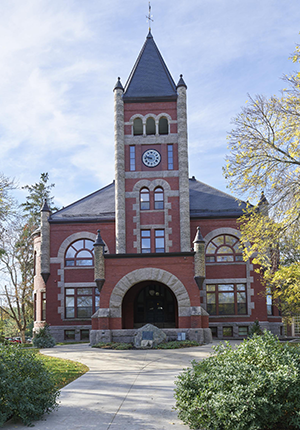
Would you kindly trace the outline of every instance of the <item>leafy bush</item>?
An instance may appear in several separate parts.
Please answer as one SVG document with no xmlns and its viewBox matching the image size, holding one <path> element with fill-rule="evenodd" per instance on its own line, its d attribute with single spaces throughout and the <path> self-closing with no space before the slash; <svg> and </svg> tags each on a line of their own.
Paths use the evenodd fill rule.
<svg viewBox="0 0 300 430">
<path fill-rule="evenodd" d="M 300 429 L 300 398 L 299 394 L 300 380 L 300 357 L 298 349 L 294 349 L 282 344 L 270 333 L 266 331 L 262 336 L 255 335 L 250 339 L 246 340 L 236 348 L 232 348 L 228 343 L 222 344 L 215 348 L 216 354 L 200 362 L 192 361 L 192 368 L 185 369 L 176 381 L 175 398 L 179 417 L 192 429 L 219 430 L 279 430 L 287 429 L 291 430 Z"/>
<path fill-rule="evenodd" d="M 49 348 L 54 347 L 56 343 L 50 332 L 49 327 L 48 325 L 45 325 L 35 336 L 33 339 L 33 346 L 37 348 Z"/>
<path fill-rule="evenodd" d="M 184 341 L 171 341 L 164 343 L 159 344 L 155 349 L 176 349 L 190 347 L 199 346 L 199 343 L 195 341 L 186 340 Z"/>
<path fill-rule="evenodd" d="M 256 319 L 252 325 L 250 326 L 249 333 L 248 337 L 253 337 L 253 335 L 262 335 L 263 333 L 263 332 L 261 328 L 258 320 Z"/>
<path fill-rule="evenodd" d="M 3 345 L 0 349 L 0 427 L 11 417 L 20 418 L 25 425 L 30 425 L 32 421 L 40 418 L 44 413 L 48 413 L 57 407 L 57 398 L 59 394 L 55 386 L 55 382 L 52 375 L 46 368 L 41 359 L 33 351 L 10 345 Z"/>
<path fill-rule="evenodd" d="M 128 350 L 133 348 L 132 344 L 128 343 L 112 342 L 100 342 L 92 346 L 95 348 L 107 349 L 122 350 Z"/>
</svg>

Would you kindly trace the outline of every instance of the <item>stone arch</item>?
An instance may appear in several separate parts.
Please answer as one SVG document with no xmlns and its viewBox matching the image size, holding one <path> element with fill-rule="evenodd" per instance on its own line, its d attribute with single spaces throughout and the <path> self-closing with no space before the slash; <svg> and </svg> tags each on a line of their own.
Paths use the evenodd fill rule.
<svg viewBox="0 0 300 430">
<path fill-rule="evenodd" d="M 231 235 L 236 237 L 240 239 L 241 235 L 240 231 L 236 229 L 228 227 L 223 227 L 225 228 L 220 228 L 213 230 L 207 234 L 204 238 L 204 239 L 207 245 L 214 237 L 224 234 Z"/>
<path fill-rule="evenodd" d="M 190 314 L 191 305 L 189 296 L 186 289 L 181 281 L 174 275 L 162 269 L 154 268 L 144 268 L 142 269 L 138 269 L 131 272 L 126 275 L 117 283 L 112 292 L 109 305 L 112 317 L 122 317 L 122 302 L 125 295 L 132 286 L 143 281 L 157 281 L 167 286 L 174 294 L 177 300 L 178 306 L 178 316 L 185 316 Z"/>
<path fill-rule="evenodd" d="M 148 180 L 141 180 L 136 183 L 133 188 L 133 191 L 139 191 L 144 187 L 148 188 L 151 192 L 152 191 L 157 187 L 159 186 L 161 187 L 166 191 L 170 191 L 171 189 L 170 184 L 166 181 L 162 179 L 156 179 L 152 181 Z"/>
<path fill-rule="evenodd" d="M 81 231 L 83 232 L 78 232 L 73 234 L 69 236 L 62 242 L 58 251 L 57 257 L 64 260 L 64 256 L 67 249 L 71 244 L 77 240 L 84 239 L 88 239 L 94 241 L 96 240 L 96 234 L 89 232 Z M 106 253 L 110 253 L 106 243 L 104 242 L 105 243 L 105 247 Z"/>
</svg>

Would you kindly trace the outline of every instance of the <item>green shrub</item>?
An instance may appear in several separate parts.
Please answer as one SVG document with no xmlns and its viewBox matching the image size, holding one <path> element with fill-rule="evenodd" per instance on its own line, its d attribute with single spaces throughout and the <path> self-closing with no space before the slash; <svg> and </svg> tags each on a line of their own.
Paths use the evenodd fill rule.
<svg viewBox="0 0 300 430">
<path fill-rule="evenodd" d="M 253 335 L 262 335 L 263 333 L 262 329 L 261 328 L 258 320 L 256 319 L 253 324 L 251 324 L 248 335 L 249 338 L 253 337 Z"/>
<path fill-rule="evenodd" d="M 199 343 L 195 341 L 185 340 L 183 341 L 171 341 L 164 343 L 159 344 L 155 349 L 175 349 L 191 347 L 199 346 Z"/>
<path fill-rule="evenodd" d="M 228 343 L 222 344 L 215 348 L 215 355 L 200 362 L 192 361 L 192 368 L 187 369 L 177 378 L 175 394 L 176 400 L 176 408 L 181 419 L 193 429 L 218 430 L 267 430 L 300 429 L 300 398 L 299 394 L 300 380 L 300 356 L 298 350 L 282 344 L 270 333 L 266 331 L 262 336 L 255 335 L 250 339 L 246 340 L 236 348 L 232 348 Z"/>
<path fill-rule="evenodd" d="M 50 332 L 49 327 L 48 325 L 45 325 L 35 336 L 32 343 L 35 348 L 49 348 L 54 347 L 56 343 Z"/>
<path fill-rule="evenodd" d="M 112 342 L 100 342 L 96 344 L 91 347 L 104 349 L 123 350 L 128 350 L 133 348 L 132 344 L 130 343 Z"/>
<path fill-rule="evenodd" d="M 30 350 L 10 345 L 3 345 L 0 349 L 0 426 L 2 426 L 8 419 L 12 417 L 21 419 L 25 425 L 30 425 L 33 420 L 37 420 L 45 413 L 49 412 L 57 407 L 57 398 L 59 394 L 55 386 L 55 382 L 52 375 L 46 368 L 42 361 L 35 353 Z"/>
</svg>

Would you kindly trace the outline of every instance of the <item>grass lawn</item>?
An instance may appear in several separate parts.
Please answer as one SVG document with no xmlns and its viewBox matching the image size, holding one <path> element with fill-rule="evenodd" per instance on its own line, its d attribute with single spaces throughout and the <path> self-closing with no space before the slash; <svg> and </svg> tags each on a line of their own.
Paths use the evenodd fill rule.
<svg viewBox="0 0 300 430">
<path fill-rule="evenodd" d="M 87 366 L 81 363 L 65 359 L 62 359 L 41 354 L 37 348 L 36 352 L 42 360 L 47 368 L 53 373 L 56 382 L 57 390 L 62 388 L 74 380 L 86 373 L 89 369 Z"/>
</svg>

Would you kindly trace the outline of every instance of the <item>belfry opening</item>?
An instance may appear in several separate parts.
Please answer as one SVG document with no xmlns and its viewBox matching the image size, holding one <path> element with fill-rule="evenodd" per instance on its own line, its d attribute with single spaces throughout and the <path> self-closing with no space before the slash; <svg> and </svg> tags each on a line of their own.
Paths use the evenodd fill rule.
<svg viewBox="0 0 300 430">
<path fill-rule="evenodd" d="M 160 328 L 174 328 L 178 327 L 178 305 L 177 300 L 173 292 L 165 285 L 159 282 L 153 281 L 143 281 L 131 287 L 124 297 L 122 304 L 122 323 L 124 329 L 128 329 L 139 328 L 148 323 L 150 323 Z"/>
</svg>

